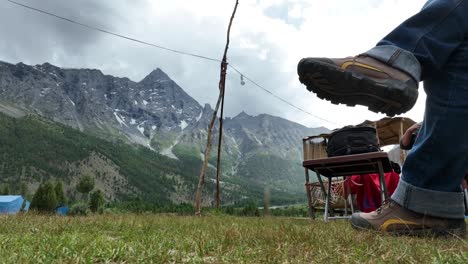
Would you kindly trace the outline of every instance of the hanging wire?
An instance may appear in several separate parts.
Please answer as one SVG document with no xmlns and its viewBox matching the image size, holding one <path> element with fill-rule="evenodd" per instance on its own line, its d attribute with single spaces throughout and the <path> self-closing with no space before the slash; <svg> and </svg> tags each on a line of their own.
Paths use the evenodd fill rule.
<svg viewBox="0 0 468 264">
<path fill-rule="evenodd" d="M 239 74 L 244 78 L 250 82 L 255 86 L 270 94 L 272 96 L 283 102 L 288 105 L 304 113 L 316 118 L 317 119 L 339 126 L 339 124 L 335 122 L 329 120 L 318 116 L 311 113 L 301 108 L 296 106 L 288 101 L 275 94 L 269 90 L 265 88 L 253 80 L 246 76 L 235 67 L 230 64 L 228 64 L 228 68 L 229 67 Z"/>
</svg>

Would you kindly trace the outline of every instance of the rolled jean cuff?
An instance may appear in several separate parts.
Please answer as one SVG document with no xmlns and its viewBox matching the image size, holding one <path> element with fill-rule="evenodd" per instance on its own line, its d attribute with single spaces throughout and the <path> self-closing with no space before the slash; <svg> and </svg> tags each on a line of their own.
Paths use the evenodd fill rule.
<svg viewBox="0 0 468 264">
<path fill-rule="evenodd" d="M 412 76 L 416 83 L 419 83 L 421 79 L 421 66 L 419 62 L 415 56 L 410 52 L 395 46 L 389 45 L 384 45 L 380 46 L 377 46 L 366 52 L 364 54 L 368 56 L 383 62 Z"/>
<path fill-rule="evenodd" d="M 392 198 L 396 203 L 405 208 L 414 212 L 426 215 L 443 218 L 460 219 L 464 219 L 464 207 L 463 192 L 444 192 L 425 189 L 414 186 L 400 179 L 398 186 L 392 196 Z"/>
</svg>

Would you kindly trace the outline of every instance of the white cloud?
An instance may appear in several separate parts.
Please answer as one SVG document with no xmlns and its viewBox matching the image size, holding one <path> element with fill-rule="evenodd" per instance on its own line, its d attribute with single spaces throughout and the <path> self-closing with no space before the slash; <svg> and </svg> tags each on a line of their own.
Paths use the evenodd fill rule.
<svg viewBox="0 0 468 264">
<path fill-rule="evenodd" d="M 239 8 L 234 21 L 228 58 L 229 62 L 249 77 L 278 95 L 311 113 L 336 122 L 342 125 L 361 122 L 366 119 L 377 119 L 384 116 L 371 113 L 362 107 L 353 108 L 335 105 L 318 99 L 297 81 L 296 65 L 301 58 L 311 56 L 341 57 L 358 54 L 370 48 L 387 33 L 422 7 L 424 0 L 356 0 L 352 1 L 336 0 L 240 0 Z M 113 37 L 90 32 L 70 24 L 24 10 L 2 1 L 0 5 L 0 59 L 13 62 L 42 63 L 47 61 L 64 67 L 99 68 L 106 74 L 125 76 L 137 81 L 157 67 L 162 69 L 192 96 L 202 104 L 207 103 L 214 104 L 217 97 L 219 76 L 219 63 L 207 61 L 171 53 Z M 105 0 L 76 2 L 74 7 L 54 8 L 60 0 L 48 0 L 49 7 L 31 1 L 23 0 L 28 4 L 49 9 L 98 26 L 156 44 L 220 59 L 224 48 L 227 24 L 235 1 L 203 0 L 196 1 L 188 0 L 142 0 L 136 1 L 118 0 L 110 2 Z M 245 86 L 240 86 L 240 77 L 232 71 L 228 71 L 225 113 L 230 117 L 244 110 L 250 114 L 266 113 L 283 117 L 310 126 L 334 126 L 296 110 L 257 88 L 248 81 Z M 418 120 L 422 120 L 425 96 L 421 88 L 422 95 L 415 108 L 406 115 Z M 91 10 L 85 5 L 96 5 L 100 7 L 99 12 L 85 16 L 82 10 Z M 274 16 L 266 13 L 271 7 L 280 8 Z"/>
<path fill-rule="evenodd" d="M 292 18 L 303 18 L 303 14 L 302 10 L 303 10 L 302 6 L 298 4 L 294 4 L 293 7 L 288 10 L 288 16 Z"/>
</svg>

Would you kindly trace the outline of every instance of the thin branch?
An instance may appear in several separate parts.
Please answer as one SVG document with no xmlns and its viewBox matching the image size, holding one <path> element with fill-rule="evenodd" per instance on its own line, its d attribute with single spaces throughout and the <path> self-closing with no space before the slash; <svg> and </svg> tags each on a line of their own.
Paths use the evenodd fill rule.
<svg viewBox="0 0 468 264">
<path fill-rule="evenodd" d="M 227 53 L 229 45 L 230 39 L 230 32 L 232 24 L 238 5 L 238 0 L 236 0 L 235 6 L 232 14 L 230 20 L 227 33 L 227 40 L 221 64 L 220 76 L 219 87 L 219 94 L 218 98 L 210 124 L 208 128 L 207 145 L 206 150 L 205 148 L 204 158 L 200 174 L 199 179 L 196 195 L 196 202 L 195 215 L 201 215 L 201 198 L 204 182 L 208 160 L 211 149 L 212 132 L 216 120 L 217 114 L 220 104 L 224 99 L 225 82 L 227 66 Z M 221 137 L 221 127 L 220 125 L 220 139 Z"/>
</svg>

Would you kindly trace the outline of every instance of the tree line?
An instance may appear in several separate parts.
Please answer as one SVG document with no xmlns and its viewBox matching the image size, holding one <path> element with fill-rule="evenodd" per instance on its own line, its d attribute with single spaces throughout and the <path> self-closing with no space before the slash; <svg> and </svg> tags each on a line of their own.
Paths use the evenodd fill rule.
<svg viewBox="0 0 468 264">
<path fill-rule="evenodd" d="M 69 200 L 64 191 L 63 182 L 59 180 L 55 182 L 49 180 L 41 183 L 35 192 L 32 197 L 30 208 L 39 212 L 51 213 L 56 211 L 60 207 L 68 207 Z M 69 210 L 70 214 L 83 215 L 88 214 L 88 211 L 97 212 L 103 209 L 106 202 L 104 192 L 99 189 L 95 189 L 95 181 L 93 177 L 86 174 L 85 176 L 81 177 L 75 187 L 77 192 L 81 194 L 81 199 L 77 200 Z M 5 184 L 0 188 L 0 195 L 6 195 L 19 194 L 10 191 L 9 185 Z M 21 182 L 20 194 L 27 199 L 30 199 L 26 184 Z"/>
</svg>

